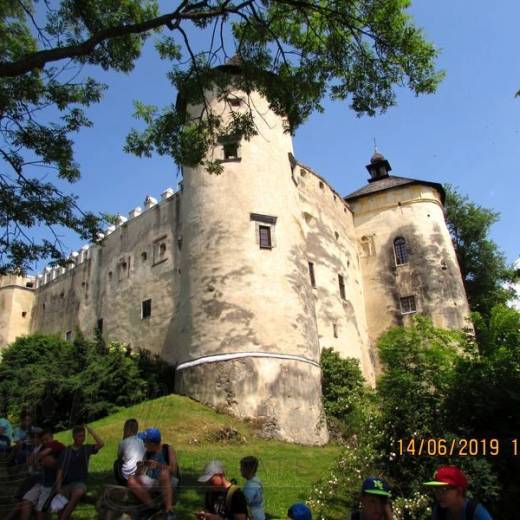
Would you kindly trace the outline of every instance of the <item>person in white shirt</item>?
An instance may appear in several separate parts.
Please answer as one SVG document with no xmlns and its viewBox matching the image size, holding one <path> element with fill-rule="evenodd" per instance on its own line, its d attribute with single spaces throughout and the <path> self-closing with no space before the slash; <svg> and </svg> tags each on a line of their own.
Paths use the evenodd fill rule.
<svg viewBox="0 0 520 520">
<path fill-rule="evenodd" d="M 138 462 L 143 460 L 145 453 L 145 449 L 144 442 L 137 436 L 138 430 L 138 423 L 136 419 L 129 419 L 124 423 L 123 436 L 123 440 L 119 443 L 118 452 L 118 458 L 121 462 L 121 469 L 120 467 L 121 476 L 126 480 L 136 474 Z"/>
</svg>

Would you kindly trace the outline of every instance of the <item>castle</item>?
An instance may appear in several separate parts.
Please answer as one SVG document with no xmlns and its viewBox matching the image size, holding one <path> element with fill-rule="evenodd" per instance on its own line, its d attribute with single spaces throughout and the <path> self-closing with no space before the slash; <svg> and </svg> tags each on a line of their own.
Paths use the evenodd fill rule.
<svg viewBox="0 0 520 520">
<path fill-rule="evenodd" d="M 38 277 L 7 276 L 0 278 L 0 347 L 12 342 L 16 337 L 38 331 L 61 334 L 70 339 L 77 327 L 88 333 L 97 327 L 105 337 L 154 351 L 176 366 L 177 391 L 241 417 L 261 418 L 278 438 L 309 444 L 325 443 L 328 437 L 321 401 L 320 350 L 331 346 L 343 356 L 358 358 L 365 377 L 372 385 L 379 369 L 374 342 L 388 327 L 406 323 L 416 312 L 429 316 L 438 327 L 464 329 L 469 311 L 459 268 L 443 214 L 444 191 L 441 184 L 392 175 L 389 161 L 376 152 L 367 167 L 371 176 L 366 186 L 343 198 L 324 178 L 294 158 L 291 137 L 284 129 L 284 119 L 272 111 L 267 100 L 255 91 L 246 95 L 255 105 L 258 134 L 249 140 L 222 142 L 211 151 L 223 166 L 223 174 L 211 175 L 202 167 L 183 167 L 183 180 L 177 193 L 168 188 L 158 201 L 148 195 L 143 210 L 138 207 L 109 227 L 99 242 L 72 253 L 68 267 L 48 267 Z M 209 91 L 207 102 L 224 117 L 231 109 L 229 100 Z M 234 91 L 233 110 L 240 110 L 244 92 Z M 187 105 L 189 115 L 199 115 L 202 107 Z"/>
</svg>

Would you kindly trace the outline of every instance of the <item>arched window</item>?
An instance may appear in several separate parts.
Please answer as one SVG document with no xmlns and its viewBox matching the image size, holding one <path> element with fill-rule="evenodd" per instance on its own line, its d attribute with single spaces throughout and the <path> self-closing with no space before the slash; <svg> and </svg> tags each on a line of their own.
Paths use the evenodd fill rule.
<svg viewBox="0 0 520 520">
<path fill-rule="evenodd" d="M 394 240 L 394 252 L 396 264 L 397 266 L 407 264 L 408 262 L 408 252 L 406 244 L 406 240 L 403 237 L 399 237 Z"/>
</svg>

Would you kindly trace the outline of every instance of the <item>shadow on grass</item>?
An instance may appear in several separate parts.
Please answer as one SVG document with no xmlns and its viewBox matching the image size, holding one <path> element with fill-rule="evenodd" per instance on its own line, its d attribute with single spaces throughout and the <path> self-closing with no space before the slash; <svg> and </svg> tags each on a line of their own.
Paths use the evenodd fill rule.
<svg viewBox="0 0 520 520">
<path fill-rule="evenodd" d="M 178 489 L 177 502 L 175 509 L 178 520 L 196 520 L 195 513 L 204 509 L 204 496 L 209 487 L 198 482 L 199 472 L 184 470 L 181 475 L 181 482 Z M 88 483 L 88 492 L 77 514 L 77 519 L 97 519 L 97 513 L 95 507 L 98 500 L 104 493 L 104 486 L 116 484 L 111 471 L 91 472 Z M 285 518 L 285 513 L 292 503 L 305 501 L 308 497 L 306 493 L 300 489 L 294 494 L 295 488 L 291 486 L 284 487 L 279 486 L 265 489 L 264 496 L 277 495 L 285 497 L 290 489 L 291 500 L 280 512 L 266 511 L 266 518 L 271 520 Z"/>
</svg>

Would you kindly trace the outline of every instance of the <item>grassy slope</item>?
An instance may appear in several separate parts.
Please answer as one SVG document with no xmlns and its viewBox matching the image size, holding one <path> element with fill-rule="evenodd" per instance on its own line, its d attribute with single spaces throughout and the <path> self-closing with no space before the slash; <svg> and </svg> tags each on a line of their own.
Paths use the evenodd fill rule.
<svg viewBox="0 0 520 520">
<path fill-rule="evenodd" d="M 264 484 L 266 512 L 276 518 L 284 518 L 289 505 L 306 498 L 314 482 L 325 475 L 339 452 L 339 447 L 332 445 L 321 447 L 306 447 L 275 441 L 264 440 L 255 437 L 249 425 L 226 415 L 220 414 L 185 397 L 171 395 L 131 407 L 96 422 L 91 425 L 105 441 L 105 448 L 91 459 L 90 470 L 91 477 L 90 488 L 94 494 L 99 492 L 104 482 L 112 482 L 112 466 L 118 443 L 121 438 L 123 422 L 132 416 L 139 420 L 141 430 L 153 426 L 160 428 L 164 441 L 175 446 L 181 470 L 183 490 L 180 495 L 177 509 L 180 519 L 195 519 L 193 512 L 201 508 L 204 490 L 197 485 L 196 480 L 206 462 L 213 458 L 221 459 L 225 464 L 229 476 L 242 483 L 239 470 L 239 458 L 248 455 L 256 455 L 260 460 L 259 476 Z M 245 444 L 210 441 L 212 433 L 226 426 L 237 429 L 246 439 Z M 88 519 L 96 517 L 94 507 L 83 503 L 73 518 Z M 70 443 L 70 431 L 57 435 L 58 439 L 66 444 Z"/>
</svg>

